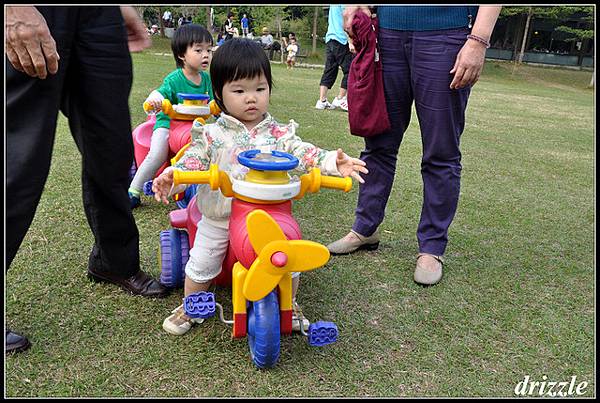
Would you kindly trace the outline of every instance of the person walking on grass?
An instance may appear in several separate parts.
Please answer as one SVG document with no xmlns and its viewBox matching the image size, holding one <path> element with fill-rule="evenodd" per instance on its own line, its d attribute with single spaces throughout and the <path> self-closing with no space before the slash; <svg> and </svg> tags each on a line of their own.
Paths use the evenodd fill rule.
<svg viewBox="0 0 600 403">
<path fill-rule="evenodd" d="M 355 50 L 351 40 L 344 30 L 343 23 L 343 14 L 344 6 L 340 5 L 331 5 L 329 9 L 328 22 L 328 29 L 325 37 L 326 47 L 326 58 L 325 67 L 321 78 L 319 90 L 319 98 L 316 103 L 315 108 L 320 110 L 339 108 L 348 112 L 347 97 L 347 89 L 348 75 Z M 332 88 L 338 76 L 338 71 L 341 67 L 343 75 L 338 96 L 333 99 L 331 103 L 328 102 L 327 97 L 328 90 Z"/>
</svg>

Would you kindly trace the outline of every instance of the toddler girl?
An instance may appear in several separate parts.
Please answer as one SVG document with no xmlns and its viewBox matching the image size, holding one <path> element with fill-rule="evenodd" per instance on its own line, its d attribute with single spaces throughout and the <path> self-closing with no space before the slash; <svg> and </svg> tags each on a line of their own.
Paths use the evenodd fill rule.
<svg viewBox="0 0 600 403">
<path fill-rule="evenodd" d="M 168 203 L 167 197 L 182 191 L 181 186 L 173 187 L 173 170 L 207 170 L 211 163 L 218 164 L 221 171 L 235 172 L 240 166 L 236 158 L 240 152 L 256 149 L 266 152 L 277 150 L 292 154 L 300 160 L 298 169 L 306 171 L 313 167 L 319 167 L 325 175 L 351 176 L 362 182 L 359 172 L 367 173 L 364 162 L 346 155 L 341 150 L 327 151 L 301 140 L 296 134 L 297 124 L 292 121 L 286 125 L 277 123 L 268 112 L 272 81 L 270 63 L 260 44 L 249 39 L 235 38 L 224 43 L 215 53 L 210 69 L 216 103 L 223 112 L 216 123 L 203 126 L 195 121 L 192 127 L 192 143 L 173 167 L 168 168 L 152 183 L 156 200 Z M 231 198 L 225 198 L 219 190 L 213 191 L 207 185 L 199 185 L 197 192 L 197 202 L 203 218 L 198 222 L 195 241 L 185 270 L 184 295 L 208 290 L 212 280 L 220 273 L 229 242 L 229 218 L 231 211 Z M 182 335 L 201 320 L 192 319 L 185 315 L 183 305 L 179 305 L 164 321 L 163 327 L 168 333 Z M 293 274 L 293 330 L 300 330 L 299 318 L 304 318 L 295 299 L 299 283 L 298 273 Z M 302 325 L 306 331 L 309 325 L 308 320 L 302 319 Z"/>
</svg>

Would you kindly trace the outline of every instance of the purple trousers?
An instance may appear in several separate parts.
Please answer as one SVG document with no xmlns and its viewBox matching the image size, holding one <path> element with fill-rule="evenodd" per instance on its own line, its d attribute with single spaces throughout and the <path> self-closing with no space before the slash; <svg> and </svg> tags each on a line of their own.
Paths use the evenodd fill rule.
<svg viewBox="0 0 600 403">
<path fill-rule="evenodd" d="M 385 96 L 391 129 L 379 135 L 365 138 L 365 148 L 360 157 L 366 164 L 370 174 L 364 176 L 365 183 L 359 186 L 359 194 L 353 230 L 364 236 L 371 236 L 382 222 L 394 179 L 398 152 L 404 133 L 409 125 L 413 100 L 419 122 L 423 149 L 421 168 L 423 184 L 423 201 L 417 236 L 420 252 L 443 255 L 446 249 L 448 229 L 454 217 L 457 208 L 460 190 L 461 154 L 459 147 L 460 136 L 464 128 L 466 110 L 470 87 L 452 91 L 449 87 L 453 77 L 449 72 L 455 64 L 457 54 L 466 41 L 467 28 L 437 31 L 398 31 L 381 28 L 378 37 L 380 56 L 382 61 Z"/>
</svg>

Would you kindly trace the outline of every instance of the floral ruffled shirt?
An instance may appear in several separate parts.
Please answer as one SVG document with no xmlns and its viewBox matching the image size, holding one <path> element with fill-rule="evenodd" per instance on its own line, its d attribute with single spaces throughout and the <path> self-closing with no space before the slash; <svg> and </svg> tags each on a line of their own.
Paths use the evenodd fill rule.
<svg viewBox="0 0 600 403">
<path fill-rule="evenodd" d="M 336 165 L 336 151 L 329 151 L 321 149 L 310 143 L 304 141 L 295 134 L 299 125 L 291 119 L 287 125 L 277 123 L 267 112 L 263 121 L 249 131 L 243 123 L 231 116 L 223 113 L 214 124 L 203 125 L 195 121 L 191 130 L 192 142 L 178 161 L 174 164 L 174 168 L 186 171 L 195 170 L 207 170 L 211 163 L 218 164 L 220 170 L 226 171 L 233 177 L 245 170 L 237 160 L 238 153 L 256 148 L 262 152 L 281 151 L 294 155 L 300 161 L 296 170 L 300 173 L 306 173 L 313 167 L 319 167 L 324 175 L 330 175 L 341 176 Z M 227 219 L 231 212 L 231 198 L 226 198 L 218 190 L 212 191 L 208 185 L 199 185 L 197 195 L 197 202 L 199 210 L 208 218 L 216 220 Z M 183 187 L 179 186 L 171 190 L 171 194 L 181 192 Z"/>
</svg>

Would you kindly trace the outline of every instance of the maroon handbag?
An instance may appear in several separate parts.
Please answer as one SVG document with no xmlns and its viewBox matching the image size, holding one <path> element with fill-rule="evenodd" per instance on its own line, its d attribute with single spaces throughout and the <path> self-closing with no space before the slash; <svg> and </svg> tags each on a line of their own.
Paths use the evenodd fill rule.
<svg viewBox="0 0 600 403">
<path fill-rule="evenodd" d="M 356 54 L 351 64 L 349 72 L 347 94 L 349 123 L 351 134 L 363 137 L 371 137 L 386 131 L 390 129 L 390 122 L 388 116 L 383 85 L 382 66 L 378 53 L 377 44 L 378 23 L 377 18 L 372 18 L 359 11 L 354 17 L 352 24 L 354 35 L 353 42 L 356 49 Z"/>
</svg>

